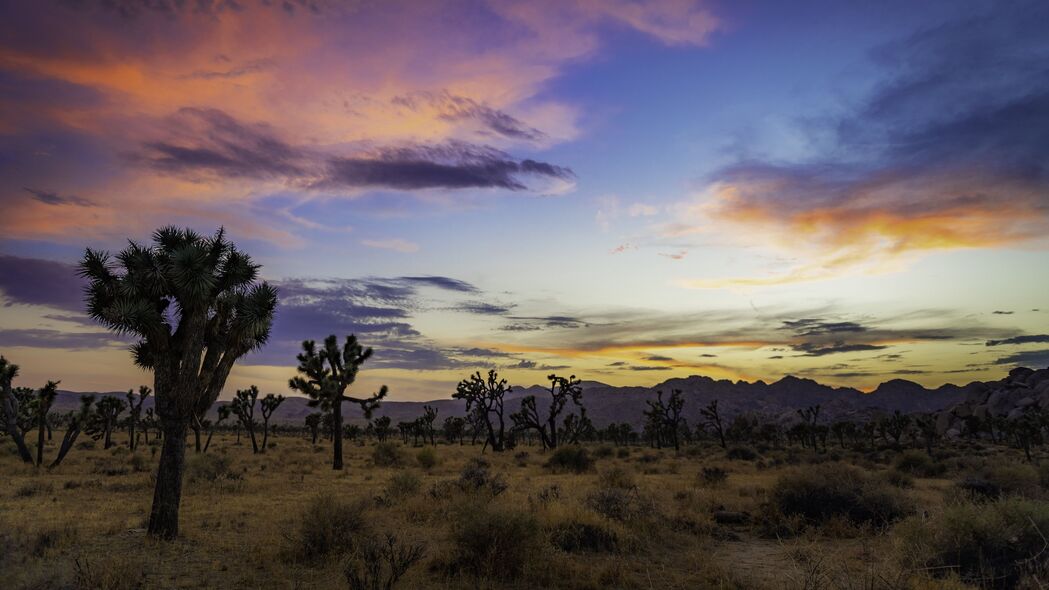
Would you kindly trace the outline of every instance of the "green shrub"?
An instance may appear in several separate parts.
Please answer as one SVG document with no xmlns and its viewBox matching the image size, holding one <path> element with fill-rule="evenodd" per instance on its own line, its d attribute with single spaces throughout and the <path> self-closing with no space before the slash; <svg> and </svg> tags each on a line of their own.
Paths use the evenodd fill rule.
<svg viewBox="0 0 1049 590">
<path fill-rule="evenodd" d="M 420 466 L 424 469 L 428 470 L 434 468 L 438 463 L 438 458 L 436 453 L 433 448 L 427 447 L 418 451 L 416 458 Z"/>
<path fill-rule="evenodd" d="M 911 518 L 897 528 L 900 556 L 905 565 L 926 570 L 933 575 L 957 574 L 966 582 L 982 588 L 1013 588 L 1020 586 L 1025 573 L 1031 568 L 1045 568 L 1045 534 L 1049 534 L 1049 504 L 1015 497 L 979 504 L 965 502 L 948 505 L 943 512 L 928 519 Z"/>
<path fill-rule="evenodd" d="M 752 449 L 748 447 L 735 446 L 727 450 L 726 457 L 731 460 L 753 461 L 759 458 L 758 454 Z"/>
<path fill-rule="evenodd" d="M 632 474 L 621 467 L 616 466 L 601 472 L 598 478 L 599 485 L 603 488 L 631 489 L 637 486 Z"/>
<path fill-rule="evenodd" d="M 909 502 L 901 492 L 882 480 L 869 477 L 857 468 L 838 463 L 827 463 L 802 469 L 781 476 L 772 489 L 771 502 L 786 516 L 801 516 L 810 524 L 823 524 L 833 519 L 844 519 L 853 524 L 866 524 L 881 527 L 900 519 L 910 510 Z"/>
<path fill-rule="evenodd" d="M 396 467 L 401 466 L 404 462 L 403 454 L 400 449 L 395 443 L 389 442 L 380 442 L 374 448 L 372 454 L 372 458 L 374 465 L 384 467 Z"/>
<path fill-rule="evenodd" d="M 491 475 L 489 468 L 489 464 L 485 459 L 478 457 L 469 460 L 461 472 L 458 486 L 462 491 L 473 492 L 488 492 L 495 497 L 505 491 L 508 486 L 500 475 Z"/>
<path fill-rule="evenodd" d="M 701 483 L 705 486 L 710 487 L 721 487 L 727 480 L 728 474 L 726 470 L 715 465 L 714 467 L 704 467 L 699 475 Z"/>
<path fill-rule="evenodd" d="M 651 501 L 641 495 L 637 488 L 630 489 L 616 488 L 599 488 L 588 495 L 585 502 L 588 507 L 609 519 L 623 522 L 641 520 L 651 515 L 654 511 L 654 506 Z"/>
<path fill-rule="evenodd" d="M 406 471 L 396 473 L 390 480 L 386 488 L 386 496 L 390 498 L 397 498 L 409 496 L 414 494 L 421 488 L 421 482 L 418 476 L 412 473 Z"/>
<path fill-rule="evenodd" d="M 615 552 L 619 547 L 619 538 L 615 531 L 598 523 L 575 520 L 560 522 L 551 532 L 551 543 L 556 547 L 568 553 L 586 552 L 605 553 Z"/>
<path fill-rule="evenodd" d="M 511 580 L 519 578 L 528 570 L 542 546 L 540 526 L 534 514 L 482 502 L 468 502 L 457 510 L 452 525 L 452 569 L 473 574 L 479 577 Z"/>
<path fill-rule="evenodd" d="M 236 481 L 242 478 L 241 474 L 233 470 L 232 461 L 229 456 L 216 454 L 193 454 L 187 462 L 186 471 L 186 478 L 190 483 L 203 482 L 213 483 L 223 481 Z"/>
<path fill-rule="evenodd" d="M 894 463 L 895 468 L 901 472 L 914 476 L 923 477 L 936 477 L 944 474 L 946 470 L 946 465 L 935 461 L 925 452 L 917 450 L 907 450 L 900 454 L 896 459 Z"/>
<path fill-rule="evenodd" d="M 583 473 L 591 469 L 593 464 L 593 460 L 586 449 L 582 447 L 574 445 L 558 447 L 547 461 L 546 466 L 554 471 L 563 472 Z"/>
<path fill-rule="evenodd" d="M 314 561 L 330 555 L 349 553 L 356 549 L 360 541 L 369 536 L 371 528 L 365 514 L 367 505 L 362 501 L 354 502 L 327 496 L 316 496 L 308 502 L 298 524 L 297 531 L 290 540 L 292 544 L 289 548 L 290 557 L 303 561 Z"/>
</svg>

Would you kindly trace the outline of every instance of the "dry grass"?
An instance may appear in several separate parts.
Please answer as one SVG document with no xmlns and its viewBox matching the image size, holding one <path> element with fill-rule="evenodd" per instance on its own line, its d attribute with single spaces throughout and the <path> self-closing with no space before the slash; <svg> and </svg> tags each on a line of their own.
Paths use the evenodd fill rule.
<svg viewBox="0 0 1049 590">
<path fill-rule="evenodd" d="M 347 588 L 345 568 L 357 558 L 353 538 L 395 538 L 425 547 L 425 557 L 405 574 L 397 588 L 881 588 L 901 579 L 901 588 L 941 588 L 922 571 L 901 569 L 894 529 L 835 531 L 833 523 L 790 531 L 762 521 L 778 478 L 826 459 L 795 450 L 763 452 L 760 461 L 729 460 L 718 447 L 691 448 L 681 452 L 635 447 L 628 452 L 589 445 L 594 468 L 580 472 L 546 467 L 550 455 L 533 446 L 485 456 L 485 478 L 500 485 L 475 485 L 481 446 L 440 445 L 419 461 L 420 451 L 398 445 L 375 452 L 375 444 L 348 444 L 344 472 L 330 470 L 330 450 L 294 436 L 279 436 L 265 455 L 251 455 L 250 445 L 236 445 L 232 436 L 216 435 L 208 457 L 191 456 L 183 497 L 180 540 L 166 544 L 145 536 L 156 456 L 144 445 L 134 456 L 125 449 L 77 448 L 57 471 L 38 470 L 21 465 L 0 438 L 0 588 Z M 942 513 L 946 500 L 957 501 L 957 468 L 929 478 L 924 467 L 904 493 L 918 515 Z M 321 541 L 339 544 L 315 555 L 303 554 L 304 524 L 336 517 L 354 522 L 355 531 L 327 531 Z M 843 458 L 882 475 L 895 467 L 891 456 L 874 461 L 851 455 Z M 477 538 L 506 534 L 519 540 L 490 551 Z M 745 513 L 743 522 L 717 524 L 716 512 Z M 1015 453 L 1001 450 L 999 460 L 1015 461 Z"/>
</svg>

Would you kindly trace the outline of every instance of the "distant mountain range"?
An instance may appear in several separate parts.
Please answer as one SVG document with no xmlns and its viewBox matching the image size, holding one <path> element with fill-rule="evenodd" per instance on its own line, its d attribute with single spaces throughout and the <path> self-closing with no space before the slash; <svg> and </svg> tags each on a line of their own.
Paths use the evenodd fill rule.
<svg viewBox="0 0 1049 590">
<path fill-rule="evenodd" d="M 583 399 L 589 416 L 596 426 L 602 427 L 612 422 L 627 422 L 639 427 L 647 401 L 655 399 L 657 391 L 683 390 L 685 401 L 683 413 L 691 424 L 702 422 L 698 411 L 716 399 L 724 416 L 733 416 L 747 411 L 775 416 L 792 417 L 797 409 L 818 404 L 824 417 L 861 416 L 897 410 L 907 413 L 932 412 L 951 407 L 963 401 L 973 392 L 986 389 L 986 383 L 975 382 L 962 386 L 946 384 L 934 389 L 928 389 L 915 382 L 895 378 L 883 383 L 869 394 L 853 388 L 827 386 L 810 379 L 788 376 L 774 383 L 718 380 L 703 376 L 669 379 L 652 387 L 617 387 L 594 381 L 583 381 Z M 448 398 L 425 402 L 389 401 L 383 403 L 376 416 L 388 415 L 394 423 L 413 420 L 422 414 L 424 404 L 436 407 L 439 421 L 448 416 L 464 414 L 464 403 Z M 305 398 L 290 396 L 273 417 L 276 422 L 301 424 L 306 416 L 315 410 L 309 407 Z M 515 387 L 507 397 L 507 413 L 517 411 L 521 398 L 534 394 L 541 403 L 548 395 L 546 388 L 537 385 L 525 388 Z M 56 403 L 55 411 L 63 412 L 77 408 L 80 392 L 61 391 Z M 347 403 L 343 408 L 348 420 L 364 420 L 359 408 Z M 121 391 L 94 394 L 124 396 Z M 145 407 L 153 406 L 151 397 Z"/>
</svg>

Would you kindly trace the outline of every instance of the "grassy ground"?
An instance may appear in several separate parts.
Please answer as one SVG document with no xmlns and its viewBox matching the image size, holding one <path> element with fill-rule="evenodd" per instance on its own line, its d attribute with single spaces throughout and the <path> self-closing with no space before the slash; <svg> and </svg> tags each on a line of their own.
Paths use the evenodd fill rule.
<svg viewBox="0 0 1049 590">
<path fill-rule="evenodd" d="M 1034 478 L 1026 495 L 1041 499 L 1039 474 L 1010 449 L 944 449 L 934 463 L 907 468 L 917 474 L 905 475 L 892 467 L 900 454 L 894 451 L 809 453 L 800 449 L 763 449 L 756 460 L 729 460 L 719 446 L 695 446 L 683 451 L 586 445 L 595 465 L 581 473 L 546 467 L 550 454 L 528 446 L 500 454 L 487 452 L 487 480 L 498 482 L 477 491 L 463 485 L 462 473 L 481 453 L 481 447 L 439 444 L 433 451 L 438 464 L 424 469 L 418 456 L 422 449 L 395 444 L 401 465 L 375 465 L 375 443 L 348 445 L 345 471 L 330 470 L 330 448 L 288 435 L 277 437 L 265 454 L 253 455 L 248 444 L 236 444 L 233 436 L 217 435 L 207 456 L 190 456 L 182 503 L 180 540 L 155 542 L 143 532 L 151 501 L 156 447 L 143 445 L 134 455 L 123 446 L 104 451 L 98 442 L 75 449 L 60 467 L 52 471 L 23 466 L 0 439 L 0 588 L 348 588 L 344 567 L 353 562 L 355 540 L 393 534 L 401 544 L 424 545 L 426 555 L 401 578 L 397 588 L 963 588 L 954 575 L 915 565 L 916 540 L 902 539 L 899 527 L 925 527 L 961 498 L 956 481 L 989 465 L 1015 465 L 1022 475 L 1003 475 L 1006 479 Z M 903 521 L 882 528 L 835 517 L 818 523 L 778 512 L 773 497 L 779 478 L 788 473 L 807 472 L 836 459 L 857 465 L 864 475 L 905 500 Z M 317 543 L 308 534 L 341 518 L 316 509 L 336 505 L 361 517 L 347 540 Z M 718 524 L 719 513 L 747 513 L 747 521 Z M 506 541 L 479 550 L 470 541 L 488 536 Z M 715 470 L 703 478 L 703 469 L 722 468 L 728 477 L 720 483 Z M 313 555 L 301 555 L 307 543 L 322 548 Z M 323 555 L 324 543 L 337 545 Z"/>
</svg>

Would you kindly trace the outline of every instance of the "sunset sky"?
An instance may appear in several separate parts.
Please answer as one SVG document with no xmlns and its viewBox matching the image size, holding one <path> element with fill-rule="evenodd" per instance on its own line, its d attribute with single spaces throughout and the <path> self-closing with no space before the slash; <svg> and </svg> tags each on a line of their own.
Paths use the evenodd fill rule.
<svg viewBox="0 0 1049 590">
<path fill-rule="evenodd" d="M 614 384 L 653 384 L 676 375 L 771 381 L 788 374 L 867 389 L 896 376 L 929 385 L 998 378 L 1013 365 L 1049 366 L 1049 2 L 918 2 L 611 0 L 449 1 L 0 0 L 0 353 L 23 368 L 19 386 L 60 379 L 65 390 L 124 390 L 152 379 L 131 365 L 127 343 L 87 320 L 73 266 L 87 246 L 114 251 L 168 223 L 212 232 L 222 225 L 279 289 L 281 301 L 270 345 L 240 362 L 227 386 L 286 393 L 301 339 L 353 333 L 377 351 L 358 379 L 363 390 L 387 383 L 393 399 L 447 398 L 457 381 L 476 369 L 497 368 L 517 385 L 540 384 L 551 371 Z"/>
</svg>

